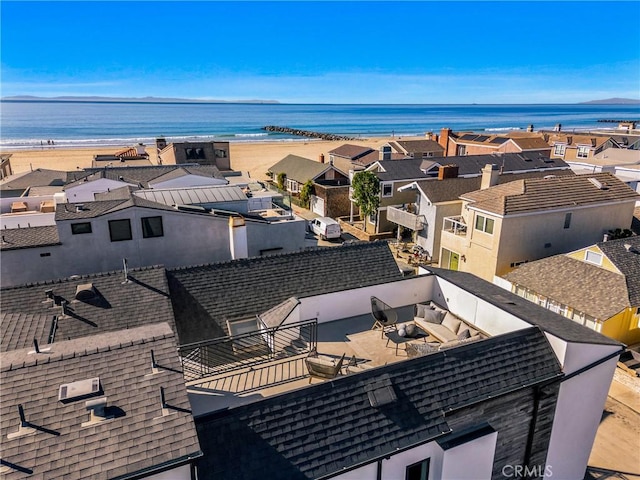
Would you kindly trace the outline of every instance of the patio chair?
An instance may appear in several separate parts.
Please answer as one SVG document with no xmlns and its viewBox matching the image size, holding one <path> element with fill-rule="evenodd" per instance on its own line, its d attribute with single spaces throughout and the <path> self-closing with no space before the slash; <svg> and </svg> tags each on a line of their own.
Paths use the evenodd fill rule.
<svg viewBox="0 0 640 480">
<path fill-rule="evenodd" d="M 306 365 L 310 376 L 309 381 L 310 384 L 313 378 L 332 379 L 341 373 L 342 366 L 346 353 L 343 353 L 339 360 L 329 357 L 321 355 L 318 355 L 316 351 L 312 351 L 305 360 Z"/>
<path fill-rule="evenodd" d="M 393 330 L 397 330 L 397 325 L 398 317 L 396 309 L 393 308 L 375 296 L 371 296 L 371 305 L 372 315 L 375 321 L 371 329 L 381 328 L 381 338 L 383 338 L 386 331 Z"/>
</svg>

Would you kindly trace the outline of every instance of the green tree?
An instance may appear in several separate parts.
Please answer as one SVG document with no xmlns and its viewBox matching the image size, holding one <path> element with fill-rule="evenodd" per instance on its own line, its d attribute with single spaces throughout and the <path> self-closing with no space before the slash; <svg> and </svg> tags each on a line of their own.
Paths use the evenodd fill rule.
<svg viewBox="0 0 640 480">
<path fill-rule="evenodd" d="M 286 174 L 283 172 L 281 172 L 277 174 L 276 178 L 277 186 L 282 190 L 286 189 L 285 188 Z"/>
<path fill-rule="evenodd" d="M 377 211 L 380 203 L 380 187 L 378 178 L 373 172 L 367 171 L 360 171 L 354 174 L 352 181 L 352 197 L 355 203 L 359 208 L 362 215 L 365 218 Z"/>
<path fill-rule="evenodd" d="M 314 194 L 314 188 L 312 180 L 308 180 L 301 189 L 299 194 L 301 203 L 304 208 L 309 208 L 310 200 L 311 195 Z"/>
</svg>

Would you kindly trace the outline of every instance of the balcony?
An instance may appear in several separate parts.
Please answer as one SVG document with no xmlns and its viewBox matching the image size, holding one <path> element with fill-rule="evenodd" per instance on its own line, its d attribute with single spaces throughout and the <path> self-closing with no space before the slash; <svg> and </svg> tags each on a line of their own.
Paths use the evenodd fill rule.
<svg viewBox="0 0 640 480">
<path fill-rule="evenodd" d="M 426 220 L 424 215 L 417 215 L 413 212 L 409 211 L 407 207 L 395 207 L 389 206 L 387 209 L 387 218 L 389 221 L 415 231 L 420 231 L 426 226 Z"/>
<path fill-rule="evenodd" d="M 467 226 L 465 221 L 462 216 L 455 216 L 453 217 L 445 217 L 443 220 L 443 230 L 454 235 L 462 236 L 466 236 L 467 232 Z"/>
</svg>

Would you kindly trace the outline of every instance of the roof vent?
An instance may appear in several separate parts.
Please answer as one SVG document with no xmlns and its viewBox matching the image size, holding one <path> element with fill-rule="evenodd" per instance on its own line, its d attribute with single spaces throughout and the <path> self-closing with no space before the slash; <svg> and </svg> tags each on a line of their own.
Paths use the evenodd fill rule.
<svg viewBox="0 0 640 480">
<path fill-rule="evenodd" d="M 82 204 L 77 204 L 75 206 L 76 208 L 76 212 L 82 212 L 84 209 L 84 205 Z"/>
<path fill-rule="evenodd" d="M 597 188 L 601 190 L 606 190 L 607 188 L 606 184 L 601 182 L 595 178 L 591 177 L 587 179 Z"/>
<path fill-rule="evenodd" d="M 389 378 L 382 378 L 382 379 L 374 383 L 365 386 L 365 393 L 366 391 L 371 406 L 375 408 L 395 402 L 397 399 L 393 386 Z"/>
<path fill-rule="evenodd" d="M 75 299 L 81 301 L 85 302 L 93 300 L 97 295 L 97 293 L 94 288 L 92 283 L 87 283 L 85 284 L 81 284 L 76 287 Z"/>
<path fill-rule="evenodd" d="M 71 383 L 61 385 L 59 388 L 59 400 L 64 402 L 67 401 L 71 401 L 93 395 L 100 392 L 100 381 L 98 376 L 94 378 L 86 379 Z"/>
<path fill-rule="evenodd" d="M 101 397 L 95 399 L 89 400 L 85 402 L 85 407 L 90 413 L 88 422 L 82 422 L 82 427 L 90 426 L 95 424 L 109 419 L 114 418 L 114 416 L 107 414 L 107 397 Z"/>
</svg>

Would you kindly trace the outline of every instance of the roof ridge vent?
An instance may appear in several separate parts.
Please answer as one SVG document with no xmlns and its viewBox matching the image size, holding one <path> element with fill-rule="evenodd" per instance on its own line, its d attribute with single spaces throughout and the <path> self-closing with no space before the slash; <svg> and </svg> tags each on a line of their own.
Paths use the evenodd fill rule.
<svg viewBox="0 0 640 480">
<path fill-rule="evenodd" d="M 76 288 L 75 299 L 81 301 L 86 302 L 94 299 L 98 295 L 92 283 L 87 283 L 85 284 L 79 284 Z"/>
<path fill-rule="evenodd" d="M 59 388 L 59 401 L 66 402 L 76 400 L 97 394 L 101 391 L 99 376 L 94 378 L 86 379 L 62 385 Z"/>
</svg>

